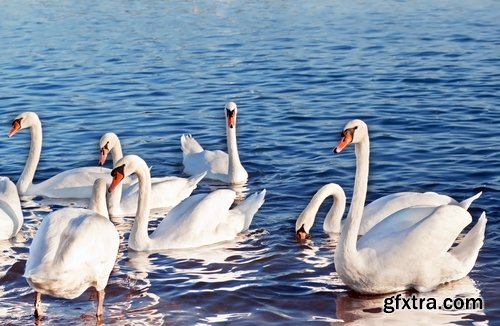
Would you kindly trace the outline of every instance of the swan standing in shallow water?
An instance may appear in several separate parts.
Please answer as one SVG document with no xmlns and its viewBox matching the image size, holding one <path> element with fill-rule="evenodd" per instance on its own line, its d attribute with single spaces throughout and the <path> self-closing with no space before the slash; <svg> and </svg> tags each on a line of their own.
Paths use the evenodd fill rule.
<svg viewBox="0 0 500 326">
<path fill-rule="evenodd" d="M 473 267 L 483 243 L 486 221 L 486 217 L 484 211 L 474 227 L 469 231 L 458 245 L 451 248 L 459 233 L 472 221 L 471 215 L 463 208 L 457 205 L 425 206 L 404 208 L 389 216 L 377 224 L 358 240 L 358 233 L 363 214 L 368 178 L 368 161 L 362 159 L 368 148 L 366 124 L 359 120 L 354 120 L 346 124 L 340 146 L 346 141 L 355 144 L 357 166 L 355 187 L 359 188 L 357 195 L 353 197 L 347 219 L 335 251 L 334 261 L 336 270 L 343 282 L 357 292 L 374 294 L 394 292 L 412 288 L 422 292 L 431 290 L 441 284 L 462 278 L 469 273 Z"/>
<path fill-rule="evenodd" d="M 24 219 L 16 186 L 8 177 L 0 177 L 0 240 L 5 240 L 14 237 L 19 231 L 23 224 Z"/>
<path fill-rule="evenodd" d="M 173 208 L 164 218 L 154 231 L 148 236 L 148 222 L 149 216 L 151 187 L 149 170 L 146 164 L 140 157 L 133 155 L 127 155 L 117 162 L 112 172 L 113 181 L 109 189 L 111 193 L 125 176 L 135 173 L 139 183 L 139 202 L 135 219 L 129 238 L 129 248 L 140 251 L 197 247 L 233 239 L 240 233 L 248 229 L 255 214 L 264 202 L 265 190 L 251 196 L 230 210 L 236 195 L 234 191 L 226 189 L 220 189 L 207 194 L 200 194 L 189 197 Z"/>
<path fill-rule="evenodd" d="M 183 178 L 170 176 L 158 178 L 151 178 L 152 185 L 151 204 L 151 209 L 161 209 L 174 207 L 184 199 L 190 196 L 193 191 L 206 174 L 202 173 L 189 178 Z M 137 210 L 139 186 L 135 183 L 127 186 L 122 190 L 122 184 L 120 183 L 115 191 L 110 194 L 108 201 L 108 208 L 110 215 L 114 217 L 133 216 Z M 122 148 L 118 136 L 114 133 L 106 133 L 101 137 L 100 141 L 101 157 L 100 155 L 99 165 L 104 165 L 108 154 L 110 152 L 114 166 L 123 156 Z"/>
<path fill-rule="evenodd" d="M 215 151 L 205 150 L 202 147 L 191 135 L 187 134 L 181 136 L 181 146 L 183 153 L 183 157 L 184 173 L 191 175 L 207 172 L 206 178 L 221 181 L 230 184 L 241 184 L 246 182 L 248 178 L 248 173 L 242 165 L 240 161 L 237 145 L 236 137 L 237 105 L 233 102 L 229 102 L 225 105 L 226 127 L 227 143 L 228 153 L 219 150 Z"/>
<path fill-rule="evenodd" d="M 104 292 L 118 253 L 119 241 L 119 235 L 115 227 L 108 217 L 105 200 L 106 184 L 104 179 L 96 179 L 89 209 L 75 208 L 64 208 L 48 214 L 43 220 L 31 244 L 24 275 L 28 283 L 35 291 L 35 317 L 39 318 L 44 314 L 41 305 L 41 295 L 46 294 L 56 297 L 71 299 L 78 297 L 89 287 L 94 287 L 98 293 L 98 299 L 97 316 L 102 315 L 103 308 Z"/>
<path fill-rule="evenodd" d="M 33 112 L 25 112 L 20 114 L 13 120 L 11 129 L 8 135 L 9 139 L 21 129 L 29 128 L 31 135 L 31 142 L 29 154 L 25 167 L 17 183 L 17 188 L 20 195 L 27 196 L 41 196 L 51 198 L 57 198 L 61 199 L 66 198 L 90 198 L 92 194 L 92 188 L 94 181 L 98 178 L 105 178 L 108 182 L 112 181 L 109 175 L 110 170 L 102 167 L 84 167 L 72 169 L 62 172 L 38 184 L 33 184 L 34 177 L 40 158 L 42 146 L 42 126 L 39 118 L 37 114 Z M 126 184 L 130 183 L 130 180 L 126 180 Z"/>
</svg>

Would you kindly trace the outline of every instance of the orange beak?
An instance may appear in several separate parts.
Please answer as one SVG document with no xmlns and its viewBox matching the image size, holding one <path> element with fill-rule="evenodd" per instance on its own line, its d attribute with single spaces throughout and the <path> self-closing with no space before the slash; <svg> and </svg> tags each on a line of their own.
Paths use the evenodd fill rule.
<svg viewBox="0 0 500 326">
<path fill-rule="evenodd" d="M 227 123 L 228 121 L 228 127 L 232 128 L 234 127 L 236 123 L 236 119 L 235 115 L 231 115 L 233 116 L 228 116 Z"/>
<path fill-rule="evenodd" d="M 8 138 L 10 138 L 15 134 L 21 129 L 21 119 L 17 119 L 12 122 L 12 126 L 9 133 L 8 134 Z"/>
<path fill-rule="evenodd" d="M 107 156 L 109 152 L 109 150 L 104 147 L 101 149 L 101 153 L 100 158 L 98 163 L 101 167 L 102 166 L 105 164 Z"/>
<path fill-rule="evenodd" d="M 120 183 L 124 178 L 124 174 L 123 171 L 124 167 L 123 165 L 121 166 L 116 168 L 112 170 L 111 174 L 113 178 L 112 182 L 108 189 L 108 192 L 111 193 Z"/>
<path fill-rule="evenodd" d="M 342 133 L 342 137 L 337 146 L 337 147 L 334 148 L 334 152 L 337 153 L 341 152 L 344 148 L 348 146 L 352 141 L 352 134 L 346 130 Z"/>
</svg>

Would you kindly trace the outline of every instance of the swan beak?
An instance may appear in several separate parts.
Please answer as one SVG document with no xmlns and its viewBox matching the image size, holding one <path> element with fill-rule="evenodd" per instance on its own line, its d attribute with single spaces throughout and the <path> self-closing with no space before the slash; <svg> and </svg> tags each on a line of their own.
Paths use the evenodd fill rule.
<svg viewBox="0 0 500 326">
<path fill-rule="evenodd" d="M 124 165 L 122 165 L 112 170 L 111 174 L 113 178 L 112 182 L 109 188 L 108 187 L 108 192 L 111 193 L 116 187 L 124 178 Z"/>
<path fill-rule="evenodd" d="M 15 134 L 21 129 L 21 119 L 17 119 L 12 122 L 12 126 L 9 133 L 8 134 L 8 138 L 10 138 Z"/>
<path fill-rule="evenodd" d="M 101 155 L 98 163 L 101 167 L 102 166 L 105 164 L 107 156 L 109 152 L 109 150 L 104 147 L 101 150 Z"/>
<path fill-rule="evenodd" d="M 304 225 L 302 225 L 300 229 L 296 231 L 296 239 L 299 241 L 304 241 L 308 239 L 310 239 L 310 234 L 307 233 L 304 228 Z"/>
<path fill-rule="evenodd" d="M 334 148 L 334 152 L 337 153 L 341 152 L 344 148 L 348 146 L 352 141 L 352 134 L 346 130 L 342 133 L 342 137 L 340 141 L 336 147 Z"/>
<path fill-rule="evenodd" d="M 236 123 L 236 116 L 235 111 L 227 110 L 226 109 L 227 123 L 228 127 L 233 129 Z"/>
</svg>

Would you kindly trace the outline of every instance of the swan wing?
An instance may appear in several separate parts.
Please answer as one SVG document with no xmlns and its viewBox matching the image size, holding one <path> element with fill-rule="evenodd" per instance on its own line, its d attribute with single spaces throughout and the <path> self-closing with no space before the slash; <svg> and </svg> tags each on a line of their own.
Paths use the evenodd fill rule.
<svg viewBox="0 0 500 326">
<path fill-rule="evenodd" d="M 364 234 L 358 242 L 358 250 L 374 251 L 379 258 L 387 263 L 388 261 L 397 262 L 397 265 L 412 269 L 417 266 L 441 256 L 447 252 L 460 233 L 471 221 L 471 217 L 469 213 L 461 207 L 454 205 L 443 205 L 432 209 L 424 208 L 429 213 L 417 222 L 405 229 L 396 229 L 392 233 L 387 232 L 383 238 L 378 232 Z M 400 215 L 392 215 L 385 220 L 386 225 L 391 224 L 393 219 L 405 218 L 402 212 Z M 414 209 L 408 207 L 404 212 L 410 216 L 415 213 Z"/>
<path fill-rule="evenodd" d="M 415 192 L 401 192 L 385 196 L 378 199 L 365 206 L 361 224 L 359 234 L 364 234 L 382 220 L 394 213 L 405 208 L 415 206 L 437 206 L 449 204 L 457 202 L 453 198 L 433 192 L 427 192 L 423 193 Z"/>
<path fill-rule="evenodd" d="M 226 189 L 219 189 L 205 195 L 198 195 L 192 196 L 182 202 L 169 212 L 151 236 L 151 240 L 160 243 L 159 247 L 167 248 L 185 248 L 201 246 L 220 241 L 216 235 L 215 231 L 220 224 L 225 222 L 228 216 L 230 207 L 234 201 L 236 195 L 234 191 Z"/>
<path fill-rule="evenodd" d="M 234 229 L 240 232 L 248 230 L 254 216 L 259 209 L 263 205 L 266 192 L 265 188 L 259 193 L 255 193 L 249 197 L 232 209 L 229 212 L 228 222 L 232 225 L 231 229 Z"/>
</svg>

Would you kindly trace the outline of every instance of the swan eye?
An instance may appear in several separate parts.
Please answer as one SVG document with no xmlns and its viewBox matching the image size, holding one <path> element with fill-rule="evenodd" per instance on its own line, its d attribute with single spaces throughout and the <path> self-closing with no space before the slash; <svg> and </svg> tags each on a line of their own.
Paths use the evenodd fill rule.
<svg viewBox="0 0 500 326">
<path fill-rule="evenodd" d="M 18 118 L 20 119 L 16 119 L 12 121 L 12 127 L 20 128 L 21 126 L 21 124 L 22 118 Z"/>
<path fill-rule="evenodd" d="M 108 147 L 109 143 L 109 140 L 103 147 L 103 149 L 107 150 L 108 152 L 109 150 L 109 145 Z"/>
</svg>

